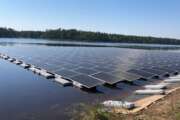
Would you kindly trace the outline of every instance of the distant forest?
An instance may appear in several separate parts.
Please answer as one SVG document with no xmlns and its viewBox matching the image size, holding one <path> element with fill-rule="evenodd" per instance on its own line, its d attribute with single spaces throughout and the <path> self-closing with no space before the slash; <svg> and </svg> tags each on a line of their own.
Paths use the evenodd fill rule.
<svg viewBox="0 0 180 120">
<path fill-rule="evenodd" d="M 0 38 L 41 38 L 45 39 L 62 40 L 75 41 L 94 42 L 110 42 L 129 43 L 141 43 L 160 44 L 180 44 L 180 40 L 176 39 L 166 38 L 148 37 L 139 36 L 125 35 L 115 34 L 111 34 L 99 32 L 82 31 L 80 30 L 72 29 L 66 30 L 68 29 L 60 29 L 41 31 L 19 31 L 9 28 L 0 28 Z"/>
</svg>

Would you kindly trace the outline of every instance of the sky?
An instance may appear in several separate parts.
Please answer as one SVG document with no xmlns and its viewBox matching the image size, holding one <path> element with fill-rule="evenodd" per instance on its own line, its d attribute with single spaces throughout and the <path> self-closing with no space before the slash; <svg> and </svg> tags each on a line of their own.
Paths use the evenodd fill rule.
<svg viewBox="0 0 180 120">
<path fill-rule="evenodd" d="M 0 0 L 0 27 L 8 27 L 13 28 L 19 30 L 41 30 L 61 28 L 69 29 L 74 28 L 81 30 L 96 31 L 111 33 L 123 34 L 130 35 L 153 36 L 158 37 L 165 37 L 176 38 L 180 39 L 180 0 Z"/>
</svg>

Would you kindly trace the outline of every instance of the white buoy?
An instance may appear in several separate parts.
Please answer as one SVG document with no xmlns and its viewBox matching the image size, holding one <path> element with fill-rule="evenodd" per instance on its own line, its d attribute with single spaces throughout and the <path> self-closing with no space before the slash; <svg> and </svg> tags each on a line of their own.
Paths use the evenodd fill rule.
<svg viewBox="0 0 180 120">
<path fill-rule="evenodd" d="M 163 89 L 167 88 L 167 85 L 161 85 L 163 84 L 159 85 L 161 84 L 157 85 L 145 85 L 144 88 L 149 89 Z"/>
<path fill-rule="evenodd" d="M 113 107 L 120 108 L 131 109 L 135 107 L 135 104 L 130 102 L 114 101 L 112 100 L 106 100 L 108 101 L 104 101 L 102 104 L 106 107 Z"/>
<path fill-rule="evenodd" d="M 136 89 L 135 94 L 142 95 L 150 95 L 161 94 L 165 94 L 165 91 L 161 89 L 159 90 L 146 89 L 144 90 L 137 90 Z"/>
</svg>

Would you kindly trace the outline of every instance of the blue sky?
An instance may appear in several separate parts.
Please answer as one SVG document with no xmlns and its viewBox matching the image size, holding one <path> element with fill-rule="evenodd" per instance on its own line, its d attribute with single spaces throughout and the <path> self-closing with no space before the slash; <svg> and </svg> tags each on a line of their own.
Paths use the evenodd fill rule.
<svg viewBox="0 0 180 120">
<path fill-rule="evenodd" d="M 98 31 L 112 33 L 126 34 L 137 35 L 152 36 L 165 37 L 180 38 L 180 0 L 0 0 L 0 27 L 11 27 L 20 30 L 43 30 L 51 28 L 58 28 L 60 27 L 68 29 L 71 28 L 75 28 L 83 30 Z"/>
</svg>

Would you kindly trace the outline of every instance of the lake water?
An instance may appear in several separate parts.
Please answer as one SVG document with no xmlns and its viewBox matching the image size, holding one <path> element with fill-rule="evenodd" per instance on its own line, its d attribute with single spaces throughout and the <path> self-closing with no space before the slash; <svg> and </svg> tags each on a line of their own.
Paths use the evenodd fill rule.
<svg viewBox="0 0 180 120">
<path fill-rule="evenodd" d="M 73 78 L 79 75 L 83 75 L 100 78 L 100 73 L 106 73 L 119 78 L 122 77 L 118 73 L 118 71 L 127 71 L 145 66 L 147 67 L 152 65 L 156 66 L 161 63 L 161 66 L 168 65 L 172 68 L 175 63 L 178 63 L 180 57 L 179 52 L 179 46 L 165 45 L 143 45 L 143 47 L 138 44 L 128 44 L 98 43 L 62 42 L 46 40 L 22 39 L 0 39 L 0 53 L 4 53 L 12 57 L 20 59 L 24 61 L 47 69 L 58 74 L 63 74 L 62 71 L 67 70 L 73 71 L 75 73 L 63 75 L 68 78 Z M 19 67 L 4 60 L 0 60 L 0 97 L 0 119 L 5 120 L 38 120 L 40 119 L 47 120 L 51 119 L 56 120 L 62 119 L 64 120 L 72 117 L 70 113 L 72 108 L 81 103 L 97 103 L 109 99 L 113 99 L 120 100 L 132 93 L 132 91 L 139 88 L 141 86 L 134 86 L 124 83 L 118 83 L 117 88 L 101 85 L 96 88 L 101 92 L 96 93 L 84 91 L 74 87 L 64 87 L 58 84 Z M 81 70 L 82 68 L 90 71 L 86 72 Z M 101 74 L 102 80 L 106 80 L 105 79 Z M 138 84 L 147 84 L 142 82 Z M 99 74 L 96 76 L 93 74 Z"/>
</svg>

